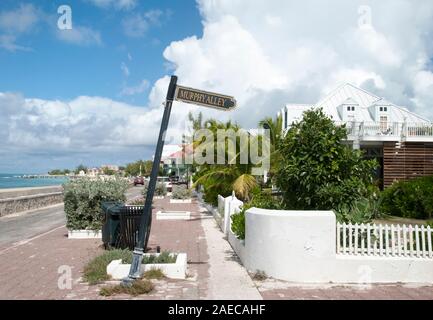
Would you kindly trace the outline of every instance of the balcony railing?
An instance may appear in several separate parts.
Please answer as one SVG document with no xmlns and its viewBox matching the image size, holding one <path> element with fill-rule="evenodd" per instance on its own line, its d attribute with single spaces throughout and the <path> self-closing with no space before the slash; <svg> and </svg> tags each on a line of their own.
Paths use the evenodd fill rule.
<svg viewBox="0 0 433 320">
<path fill-rule="evenodd" d="M 433 124 L 423 123 L 388 122 L 363 122 L 350 121 L 346 122 L 337 122 L 337 125 L 344 125 L 345 123 L 349 137 L 357 137 L 361 138 L 372 137 L 388 137 L 411 138 L 420 138 L 424 137 L 433 138 Z"/>
</svg>

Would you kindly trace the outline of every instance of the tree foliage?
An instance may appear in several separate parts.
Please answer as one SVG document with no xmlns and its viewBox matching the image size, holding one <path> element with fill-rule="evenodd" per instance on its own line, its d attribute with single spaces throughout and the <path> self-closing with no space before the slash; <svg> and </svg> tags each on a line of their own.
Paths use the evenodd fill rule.
<svg viewBox="0 0 433 320">
<path fill-rule="evenodd" d="M 125 168 L 125 172 L 126 176 L 139 176 L 140 174 L 140 167 L 141 169 L 141 175 L 144 176 L 149 176 L 151 172 L 153 162 L 150 160 L 142 161 L 144 160 L 138 160 L 138 161 L 131 163 L 127 164 Z"/>
<path fill-rule="evenodd" d="M 333 209 L 337 210 L 343 206 L 351 206 L 356 201 L 372 193 L 373 172 L 377 165 L 376 160 L 364 160 L 361 152 L 345 145 L 344 141 L 347 137 L 347 132 L 344 126 L 336 126 L 333 121 L 324 114 L 322 109 L 305 111 L 302 121 L 294 123 L 281 142 L 280 151 L 282 158 L 276 173 L 276 184 L 283 193 L 284 205 L 287 209 L 306 210 L 326 210 Z"/>
<path fill-rule="evenodd" d="M 250 174 L 253 167 L 252 162 L 243 163 L 240 156 L 242 151 L 248 154 L 248 150 L 240 150 L 249 147 L 241 144 L 242 135 L 249 135 L 246 131 L 230 121 L 224 123 L 212 119 L 208 120 L 203 123 L 201 119 L 196 120 L 192 119 L 194 130 L 200 130 L 199 125 L 212 132 L 212 138 L 205 140 L 197 140 L 193 141 L 194 148 L 200 147 L 203 150 L 207 150 L 206 146 L 213 150 L 213 163 L 206 163 L 199 166 L 196 165 L 197 171 L 194 176 L 194 186 L 203 186 L 204 190 L 204 200 L 209 203 L 216 204 L 218 194 L 225 196 L 229 195 L 234 191 L 239 198 L 243 200 L 248 200 L 251 195 L 251 191 L 258 185 L 255 177 Z M 224 143 L 224 146 L 219 145 L 217 133 L 221 130 L 227 132 L 232 131 L 236 137 L 233 141 L 235 146 L 234 150 L 230 148 L 228 143 Z M 222 147 L 226 163 L 219 165 L 217 160 L 218 148 Z"/>
</svg>

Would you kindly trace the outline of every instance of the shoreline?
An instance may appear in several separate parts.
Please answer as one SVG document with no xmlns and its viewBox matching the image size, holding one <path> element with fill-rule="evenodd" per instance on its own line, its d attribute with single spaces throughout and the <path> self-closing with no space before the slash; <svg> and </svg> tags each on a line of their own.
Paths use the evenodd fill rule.
<svg viewBox="0 0 433 320">
<path fill-rule="evenodd" d="M 63 185 L 61 184 L 54 184 L 52 185 L 40 186 L 22 187 L 0 187 L 0 193 L 9 192 L 32 191 L 32 190 L 41 189 L 46 189 L 51 188 L 60 187 Z"/>
</svg>

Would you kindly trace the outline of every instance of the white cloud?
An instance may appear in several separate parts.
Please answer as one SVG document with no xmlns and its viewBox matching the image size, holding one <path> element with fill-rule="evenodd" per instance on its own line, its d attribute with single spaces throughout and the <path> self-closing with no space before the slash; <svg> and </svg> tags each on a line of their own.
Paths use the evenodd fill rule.
<svg viewBox="0 0 433 320">
<path fill-rule="evenodd" d="M 88 27 L 74 25 L 72 29 L 60 30 L 59 29 L 56 31 L 56 35 L 59 40 L 72 44 L 85 46 L 96 45 L 102 45 L 102 42 L 100 32 Z"/>
<path fill-rule="evenodd" d="M 0 48 L 2 48 L 12 52 L 17 51 L 32 51 L 32 49 L 28 47 L 22 46 L 16 43 L 16 37 L 12 35 L 1 35 L 0 33 Z"/>
<path fill-rule="evenodd" d="M 42 13 L 31 4 L 22 4 L 15 9 L 8 11 L 0 11 L 0 47 L 9 51 L 15 51 L 20 50 L 25 51 L 29 51 L 32 49 L 25 46 L 20 45 L 16 43 L 18 37 L 26 33 L 32 32 L 35 28 L 40 20 Z"/>
<path fill-rule="evenodd" d="M 154 144 L 158 131 L 158 121 L 162 114 L 161 110 L 157 108 L 149 110 L 143 107 L 130 105 L 105 98 L 97 97 L 80 96 L 70 101 L 27 99 L 18 94 L 10 93 L 0 93 L 0 108 L 2 112 L 0 119 L 0 138 L 7 148 L 17 146 L 26 152 L 38 150 L 56 150 L 57 152 L 74 150 L 74 152 L 89 152 L 94 148 L 114 148 L 129 146 L 142 146 Z"/>
<path fill-rule="evenodd" d="M 142 80 L 139 84 L 135 86 L 127 87 L 127 86 L 123 88 L 120 94 L 122 96 L 130 96 L 142 93 L 149 88 L 150 85 L 148 81 L 146 80 Z"/>
<path fill-rule="evenodd" d="M 417 1 L 416 6 L 408 0 L 358 1 L 335 1 L 306 0 L 302 1 L 268 0 L 249 1 L 245 0 L 197 0 L 203 22 L 203 37 L 193 36 L 171 43 L 164 52 L 164 56 L 182 84 L 233 95 L 237 98 L 240 107 L 232 113 L 220 113 L 206 110 L 206 115 L 226 119 L 231 118 L 246 126 L 255 126 L 262 116 L 273 116 L 286 102 L 313 103 L 342 82 L 350 82 L 363 87 L 396 103 L 401 104 L 433 119 L 431 86 L 422 87 L 430 78 L 433 53 L 431 38 L 433 31 L 433 2 L 426 0 Z M 155 83 L 150 96 L 151 105 L 156 105 L 164 99 L 167 77 Z M 372 28 L 362 28 L 358 26 L 359 15 L 358 8 L 366 4 L 371 7 Z"/>
<path fill-rule="evenodd" d="M 142 13 L 136 13 L 131 15 L 127 17 L 122 20 L 122 24 L 125 35 L 135 38 L 143 37 L 149 29 L 153 26 L 160 26 L 168 19 L 169 19 L 172 13 L 168 10 L 164 11 L 158 9 L 154 10 L 150 10 L 146 12 Z"/>
<path fill-rule="evenodd" d="M 125 77 L 129 77 L 130 73 L 129 69 L 125 63 L 123 62 L 122 62 L 120 67 L 122 72 Z"/>
<path fill-rule="evenodd" d="M 127 18 L 123 19 L 122 24 L 125 35 L 129 36 L 130 37 L 142 37 L 147 31 L 149 27 L 149 23 L 142 15 L 138 14 L 133 14 L 135 15 L 132 15 Z"/>
<path fill-rule="evenodd" d="M 31 4 L 21 4 L 17 9 L 9 11 L 4 11 L 0 12 L 0 30 L 13 33 L 21 33 L 30 31 L 37 23 L 39 20 L 38 10 Z"/>
<path fill-rule="evenodd" d="M 134 8 L 137 4 L 138 0 L 86 0 L 101 8 L 114 8 L 120 10 L 128 10 Z"/>
</svg>

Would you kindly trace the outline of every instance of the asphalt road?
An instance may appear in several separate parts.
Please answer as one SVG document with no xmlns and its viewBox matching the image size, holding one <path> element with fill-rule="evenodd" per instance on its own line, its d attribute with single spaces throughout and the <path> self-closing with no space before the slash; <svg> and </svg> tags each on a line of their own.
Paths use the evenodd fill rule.
<svg viewBox="0 0 433 320">
<path fill-rule="evenodd" d="M 11 215 L 0 218 L 0 248 L 4 248 L 17 242 L 29 239 L 33 237 L 66 224 L 66 222 L 63 204 L 57 205 L 29 212 Z M 133 187 L 128 190 L 126 194 L 128 199 L 136 197 L 141 194 L 142 187 Z"/>
</svg>

